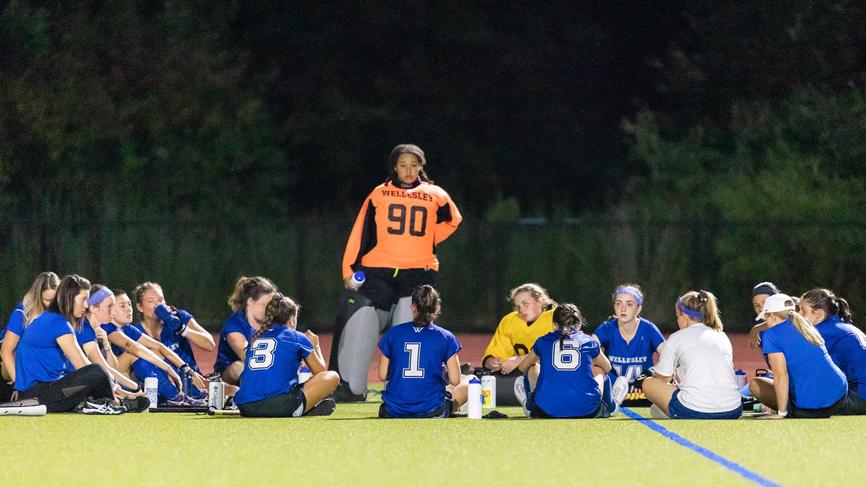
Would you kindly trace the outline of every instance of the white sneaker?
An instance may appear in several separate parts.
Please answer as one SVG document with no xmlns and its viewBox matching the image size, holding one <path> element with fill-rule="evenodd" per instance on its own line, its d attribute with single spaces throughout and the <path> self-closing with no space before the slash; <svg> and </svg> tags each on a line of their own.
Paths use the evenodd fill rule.
<svg viewBox="0 0 866 487">
<path fill-rule="evenodd" d="M 621 405 L 626 396 L 628 391 L 629 385 L 627 378 L 623 376 L 619 376 L 614 382 L 612 386 L 611 393 L 613 400 L 617 406 Z"/>
</svg>

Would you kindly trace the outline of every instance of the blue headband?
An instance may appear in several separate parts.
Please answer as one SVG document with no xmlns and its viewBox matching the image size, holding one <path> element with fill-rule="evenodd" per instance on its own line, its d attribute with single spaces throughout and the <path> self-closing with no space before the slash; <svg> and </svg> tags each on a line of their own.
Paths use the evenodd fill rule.
<svg viewBox="0 0 866 487">
<path fill-rule="evenodd" d="M 682 313 L 691 318 L 698 320 L 703 320 L 703 314 L 695 310 L 689 308 L 679 299 L 676 304 L 676 308 Z"/>
<path fill-rule="evenodd" d="M 98 291 L 90 296 L 87 301 L 88 305 L 92 306 L 96 305 L 100 303 L 105 299 L 114 294 L 108 287 L 103 287 Z"/>
<path fill-rule="evenodd" d="M 623 286 L 616 289 L 614 293 L 614 300 L 617 294 L 628 294 L 634 297 L 638 305 L 642 306 L 643 302 L 643 298 L 642 294 L 638 289 L 633 286 Z"/>
</svg>

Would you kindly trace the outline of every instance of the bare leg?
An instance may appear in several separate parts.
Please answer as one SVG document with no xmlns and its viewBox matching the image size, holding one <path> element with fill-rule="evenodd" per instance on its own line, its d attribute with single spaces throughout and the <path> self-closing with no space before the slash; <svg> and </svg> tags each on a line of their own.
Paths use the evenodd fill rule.
<svg viewBox="0 0 866 487">
<path fill-rule="evenodd" d="M 320 402 L 335 391 L 339 383 L 340 378 L 336 371 L 323 371 L 316 374 L 303 384 L 303 391 L 306 401 L 305 413 L 311 410 Z"/>
<path fill-rule="evenodd" d="M 644 379 L 643 386 L 643 390 L 648 400 L 649 400 L 662 411 L 665 415 L 670 416 L 668 407 L 673 394 L 678 389 L 674 385 L 655 377 Z"/>
<path fill-rule="evenodd" d="M 452 412 L 457 410 L 467 401 L 468 397 L 468 384 L 462 381 L 459 385 L 455 386 L 448 386 L 447 390 L 450 390 L 452 396 L 453 406 Z"/>
<path fill-rule="evenodd" d="M 132 364 L 139 358 L 128 352 L 123 352 L 118 358 L 118 366 L 117 370 L 125 374 L 129 375 Z"/>
<path fill-rule="evenodd" d="M 775 392 L 774 383 L 772 379 L 761 377 L 755 377 L 750 381 L 749 388 L 753 396 L 760 402 L 770 408 L 775 410 L 778 409 L 778 405 Z"/>
<path fill-rule="evenodd" d="M 529 380 L 530 386 L 530 391 L 526 391 L 528 395 L 528 393 L 535 390 L 536 385 L 540 371 L 540 364 L 536 363 L 536 364 L 529 368 L 526 374 Z"/>
<path fill-rule="evenodd" d="M 222 380 L 227 384 L 234 385 L 239 385 L 240 376 L 244 369 L 244 363 L 241 361 L 235 361 L 228 365 L 221 375 Z"/>
</svg>

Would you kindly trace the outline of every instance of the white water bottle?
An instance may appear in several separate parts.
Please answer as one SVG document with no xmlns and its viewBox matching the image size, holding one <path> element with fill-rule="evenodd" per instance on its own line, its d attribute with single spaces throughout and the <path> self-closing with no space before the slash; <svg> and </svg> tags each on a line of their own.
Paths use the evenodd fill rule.
<svg viewBox="0 0 866 487">
<path fill-rule="evenodd" d="M 366 278 L 365 272 L 361 271 L 356 271 L 352 276 L 349 283 L 349 287 L 354 291 L 358 291 L 364 283 Z"/>
<path fill-rule="evenodd" d="M 496 377 L 493 375 L 483 375 L 481 379 L 482 393 L 482 408 L 496 408 Z"/>
<path fill-rule="evenodd" d="M 299 368 L 298 373 L 298 384 L 302 384 L 312 378 L 312 373 L 310 369 L 306 365 L 302 364 Z"/>
<path fill-rule="evenodd" d="M 473 377 L 468 384 L 468 419 L 480 419 L 482 416 L 482 389 L 481 384 L 477 377 Z"/>
<path fill-rule="evenodd" d="M 158 378 L 152 375 L 152 376 L 145 378 L 144 385 L 144 390 L 146 396 L 150 402 L 149 408 L 153 409 L 157 407 L 158 395 Z"/>
</svg>

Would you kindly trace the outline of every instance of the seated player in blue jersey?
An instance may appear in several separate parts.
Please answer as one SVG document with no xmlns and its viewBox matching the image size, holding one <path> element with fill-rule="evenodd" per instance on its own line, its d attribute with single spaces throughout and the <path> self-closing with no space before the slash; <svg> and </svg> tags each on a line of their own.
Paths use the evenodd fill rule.
<svg viewBox="0 0 866 487">
<path fill-rule="evenodd" d="M 86 413 L 119 414 L 125 411 L 116 401 L 110 377 L 99 365 L 89 363 L 76 341 L 72 322 L 80 327 L 86 308 L 90 289 L 90 282 L 81 276 L 71 275 L 63 278 L 54 299 L 47 310 L 29 324 L 21 336 L 15 355 L 16 390 L 20 391 L 19 399 L 35 398 L 47 407 L 48 412 L 58 412 L 71 411 L 82 405 L 81 411 Z M 67 361 L 72 364 L 73 371 L 67 370 Z"/>
<path fill-rule="evenodd" d="M 847 400 L 839 414 L 852 414 L 861 415 L 866 414 L 866 335 L 860 329 L 853 325 L 853 317 L 847 301 L 828 289 L 816 288 L 803 294 L 800 303 L 803 316 L 813 324 L 825 342 L 825 346 L 832 360 L 847 377 L 849 391 Z"/>
<path fill-rule="evenodd" d="M 781 293 L 769 297 L 765 300 L 759 318 L 767 321 L 768 329 L 764 334 L 761 345 L 768 358 L 774 378 L 757 377 L 751 380 L 750 387 L 753 397 L 777 412 L 768 418 L 779 419 L 787 417 L 802 418 L 825 418 L 837 413 L 844 406 L 848 393 L 848 383 L 844 373 L 834 364 L 827 351 L 824 339 L 811 323 L 796 311 L 794 301 L 791 297 Z"/>
<path fill-rule="evenodd" d="M 613 384 L 609 375 L 611 364 L 594 339 L 580 330 L 586 324 L 579 309 L 573 304 L 560 304 L 553 312 L 554 331 L 539 338 L 521 364 L 519 369 L 525 373 L 524 386 L 527 391 L 524 410 L 530 418 L 605 418 L 616 414 L 619 406 L 627 393 L 628 385 L 626 378 L 620 375 Z"/>
<path fill-rule="evenodd" d="M 251 337 L 245 356 L 245 367 L 240 379 L 240 387 L 234 399 L 243 417 L 294 417 L 318 415 L 330 415 L 335 409 L 335 400 L 330 396 L 336 389 L 340 380 L 337 372 L 327 370 L 317 336 L 311 330 L 303 334 L 296 330 L 300 306 L 290 298 L 276 291 L 266 307 L 263 326 Z M 302 362 L 308 366 L 313 376 L 303 384 L 299 384 L 298 371 Z"/>
<path fill-rule="evenodd" d="M 653 404 L 651 411 L 654 417 L 669 417 L 673 419 L 738 419 L 742 413 L 742 404 L 733 366 L 733 353 L 730 341 L 724 332 L 716 298 L 710 291 L 688 291 L 676 301 L 675 310 L 679 331 L 670 335 L 655 367 L 653 377 L 646 378 L 643 383 L 643 391 Z M 675 384 L 670 384 L 673 377 Z"/>
<path fill-rule="evenodd" d="M 640 287 L 636 284 L 620 284 L 612 293 L 614 316 L 597 327 L 592 336 L 600 343 L 611 364 L 611 382 L 618 377 L 625 377 L 633 390 L 636 380 L 643 375 L 648 374 L 654 360 L 654 353 L 660 353 L 664 346 L 664 337 L 656 325 L 640 316 L 645 297 Z"/>
<path fill-rule="evenodd" d="M 152 374 L 158 378 L 162 396 L 171 399 L 177 398 L 178 392 L 182 390 L 182 380 L 172 365 L 179 370 L 185 370 L 189 368 L 175 353 L 170 351 L 166 346 L 144 334 L 138 329 L 132 326 L 133 314 L 131 301 L 126 292 L 122 290 L 114 290 L 115 303 L 112 309 L 110 321 L 101 325 L 111 344 L 111 350 L 117 361 L 117 370 L 128 376 L 138 378 L 131 374 L 134 368 L 140 371 L 146 378 Z M 141 364 L 136 367 L 135 363 L 140 360 Z"/>
<path fill-rule="evenodd" d="M 33 283 L 24 296 L 22 302 L 13 310 L 5 327 L 0 335 L 0 366 L 4 386 L 0 392 L 0 403 L 9 400 L 13 391 L 13 387 L 15 380 L 15 349 L 24 330 L 33 320 L 44 312 L 50 304 L 56 294 L 60 281 L 59 277 L 54 272 L 41 272 L 35 279 Z"/>
<path fill-rule="evenodd" d="M 229 385 L 238 385 L 240 375 L 244 369 L 244 359 L 249 340 L 253 335 L 265 322 L 265 310 L 277 288 L 269 279 L 259 276 L 252 277 L 241 277 L 236 283 L 233 291 L 227 302 L 233 313 L 226 319 L 220 334 L 217 357 L 214 366 L 214 374 L 220 374 L 222 381 Z"/>
<path fill-rule="evenodd" d="M 192 344 L 206 351 L 214 351 L 216 347 L 212 335 L 201 326 L 189 312 L 167 306 L 161 285 L 151 282 L 145 282 L 137 286 L 133 292 L 137 309 L 142 315 L 141 321 L 133 326 L 151 338 L 162 343 L 170 350 L 178 355 L 189 368 L 177 371 L 182 374 L 189 374 L 192 380 L 188 391 L 183 391 L 184 397 L 181 401 L 189 405 L 198 406 L 206 404 L 206 385 L 206 380 L 202 377 L 192 350 Z M 148 371 L 143 371 L 141 376 L 138 370 L 134 369 L 139 382 L 148 377 Z M 160 398 L 160 402 L 173 400 L 168 396 Z M 142 361 L 141 366 L 147 367 L 147 363 Z M 158 374 L 155 369 L 150 369 L 153 373 Z"/>
<path fill-rule="evenodd" d="M 757 317 L 761 312 L 765 300 L 770 296 L 781 293 L 778 287 L 773 282 L 765 281 L 755 285 L 752 290 L 752 303 L 754 311 L 756 317 L 749 334 L 750 338 L 749 346 L 753 349 L 759 349 L 763 334 L 768 328 L 765 322 Z"/>
<path fill-rule="evenodd" d="M 460 363 L 457 353 L 462 347 L 452 333 L 434 323 L 441 311 L 441 303 L 438 292 L 431 285 L 422 285 L 413 290 L 411 298 L 413 321 L 393 326 L 384 335 L 378 344 L 382 355 L 379 364 L 379 378 L 387 382 L 378 415 L 382 418 L 448 418 L 467 400 L 467 384 L 461 384 Z"/>
</svg>

